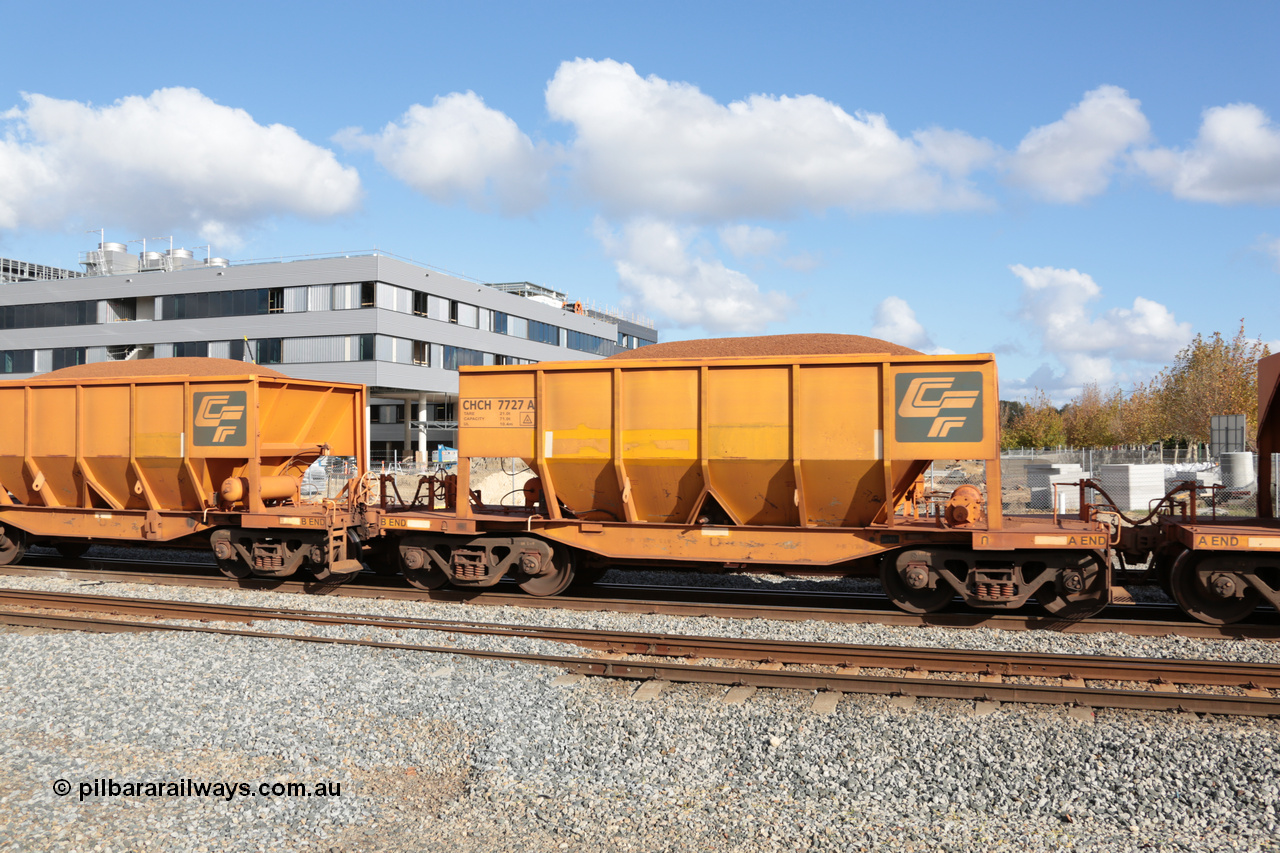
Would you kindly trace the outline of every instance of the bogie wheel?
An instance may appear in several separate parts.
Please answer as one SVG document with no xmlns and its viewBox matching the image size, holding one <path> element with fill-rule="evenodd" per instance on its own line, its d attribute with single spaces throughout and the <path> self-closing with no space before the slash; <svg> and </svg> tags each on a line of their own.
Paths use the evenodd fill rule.
<svg viewBox="0 0 1280 853">
<path fill-rule="evenodd" d="M 444 571 L 433 565 L 428 567 L 418 568 L 409 568 L 402 565 L 402 573 L 409 584 L 419 589 L 428 590 L 438 589 L 448 583 L 449 578 Z"/>
<path fill-rule="evenodd" d="M 59 542 L 54 544 L 54 547 L 63 558 L 70 559 L 78 559 L 84 555 L 90 547 L 90 543 L 76 542 Z"/>
<path fill-rule="evenodd" d="M 0 528 L 0 565 L 8 565 L 20 561 L 25 554 L 27 541 L 25 532 L 14 528 Z"/>
<path fill-rule="evenodd" d="M 1107 574 L 1103 560 L 1096 554 L 1091 554 L 1087 564 L 1080 567 L 1083 578 L 1083 583 L 1079 592 L 1067 593 L 1059 590 L 1056 583 L 1042 585 L 1036 593 L 1036 600 L 1044 610 L 1056 618 L 1066 620 L 1078 620 L 1092 617 L 1105 608 L 1107 601 Z"/>
<path fill-rule="evenodd" d="M 1173 543 L 1158 550 L 1153 554 L 1151 561 L 1152 572 L 1161 587 L 1170 598 L 1174 598 L 1172 589 L 1171 576 L 1172 567 L 1180 556 L 1188 550 L 1182 543 Z"/>
<path fill-rule="evenodd" d="M 575 562 L 572 550 L 565 546 L 555 545 L 546 573 L 519 581 L 520 588 L 526 593 L 536 596 L 551 596 L 561 593 L 573 582 L 575 574 Z"/>
<path fill-rule="evenodd" d="M 948 604 L 955 597 L 955 591 L 944 581 L 939 579 L 935 588 L 913 589 L 907 585 L 899 571 L 897 565 L 899 555 L 889 553 L 881 563 L 880 576 L 883 588 L 893 603 L 902 610 L 912 613 L 925 613 L 937 611 Z"/>
<path fill-rule="evenodd" d="M 1260 602 L 1261 596 L 1253 587 L 1245 586 L 1240 596 L 1224 595 L 1204 583 L 1198 568 L 1203 558 L 1194 551 L 1185 551 L 1174 564 L 1170 576 L 1173 597 L 1184 612 L 1196 619 L 1208 624 L 1222 625 L 1236 622 L 1250 615 Z M 1244 580 L 1235 575 L 1231 580 L 1237 584 L 1243 584 Z"/>
<path fill-rule="evenodd" d="M 224 575 L 233 579 L 244 579 L 252 576 L 252 567 L 241 558 L 237 549 L 233 546 L 229 532 L 225 530 L 214 531 L 211 537 L 211 545 L 217 566 Z"/>
<path fill-rule="evenodd" d="M 399 554 L 396 559 L 400 570 L 408 583 L 418 589 L 433 590 L 448 584 L 449 578 L 445 571 L 436 565 L 432 555 L 426 547 L 410 547 L 401 549 L 397 547 Z M 443 558 L 448 559 L 447 552 Z"/>
</svg>

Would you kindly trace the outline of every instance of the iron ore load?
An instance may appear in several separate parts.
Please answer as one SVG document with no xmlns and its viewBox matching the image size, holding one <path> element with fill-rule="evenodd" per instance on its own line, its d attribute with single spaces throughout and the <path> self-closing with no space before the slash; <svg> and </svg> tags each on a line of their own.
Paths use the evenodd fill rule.
<svg viewBox="0 0 1280 853">
<path fill-rule="evenodd" d="M 17 560 L 28 543 L 51 544 L 70 554 L 99 541 L 209 546 L 228 576 L 349 575 L 368 563 L 399 572 L 416 587 L 487 587 L 507 576 L 534 595 L 553 595 L 610 567 L 665 565 L 714 571 L 746 566 L 830 574 L 878 572 L 887 595 L 903 610 L 929 613 L 959 598 L 973 608 L 1010 611 L 1034 604 L 1064 620 L 1088 617 L 1110 602 L 1113 565 L 1119 560 L 1150 563 L 1188 614 L 1218 624 L 1243 618 L 1260 603 L 1280 604 L 1280 526 L 1269 516 L 1227 520 L 1197 513 L 1195 484 L 1176 487 L 1137 521 L 1123 516 L 1092 481 L 1081 482 L 1078 513 L 1019 517 L 1003 512 L 996 366 L 992 355 L 926 355 L 875 339 L 837 334 L 664 343 L 598 361 L 464 368 L 460 372 L 457 474 L 423 476 L 407 500 L 390 476 L 365 475 L 363 387 L 291 379 L 260 367 L 211 359 L 162 359 L 118 365 L 132 375 L 82 375 L 105 366 L 75 367 L 23 382 L 0 383 L 0 564 Z M 520 459 L 531 471 L 515 506 L 487 504 L 470 486 L 474 461 Z M 324 454 L 355 458 L 357 473 L 335 499 L 304 500 L 300 486 L 305 467 Z M 1279 355 L 1261 362 L 1260 445 L 1280 451 L 1280 402 L 1271 401 L 1280 373 Z M 940 496 L 924 489 L 922 475 L 936 460 L 960 460 L 985 474 Z"/>
</svg>

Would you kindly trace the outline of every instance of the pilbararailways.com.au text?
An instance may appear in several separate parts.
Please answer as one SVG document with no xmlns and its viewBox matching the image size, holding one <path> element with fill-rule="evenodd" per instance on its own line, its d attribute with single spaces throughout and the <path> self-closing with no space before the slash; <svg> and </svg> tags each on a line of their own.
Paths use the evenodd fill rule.
<svg viewBox="0 0 1280 853">
<path fill-rule="evenodd" d="M 325 781 L 310 784 L 302 782 L 266 782 L 256 783 L 229 781 L 209 782 L 183 778 L 175 781 L 149 781 L 129 780 L 121 782 L 111 778 L 77 782 L 76 788 L 67 779 L 58 779 L 53 784 L 54 794 L 65 796 L 78 789 L 80 802 L 88 798 L 137 797 L 187 798 L 202 797 L 218 798 L 228 801 L 238 798 L 265 797 L 341 797 L 341 782 Z"/>
</svg>

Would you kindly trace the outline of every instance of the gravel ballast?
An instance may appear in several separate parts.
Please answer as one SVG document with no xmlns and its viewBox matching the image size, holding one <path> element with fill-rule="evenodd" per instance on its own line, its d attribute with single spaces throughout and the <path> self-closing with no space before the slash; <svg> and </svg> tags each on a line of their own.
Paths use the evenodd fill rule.
<svg viewBox="0 0 1280 853">
<path fill-rule="evenodd" d="M 977 715 L 973 703 L 928 699 L 902 709 L 887 697 L 845 695 L 831 714 L 815 713 L 809 691 L 761 690 L 741 704 L 723 704 L 724 687 L 671 685 L 651 702 L 634 701 L 635 682 L 559 679 L 559 670 L 425 653 L 177 634 L 105 635 L 11 630 L 0 636 L 0 847 L 13 849 L 482 850 L 977 850 L 1276 849 L 1280 772 L 1280 721 L 1106 711 L 1080 721 L 1061 708 L 1009 705 Z M 864 642 L 1276 661 L 1278 644 L 706 619 L 530 610 L 11 578 L 3 586 L 439 618 Z M 339 797 L 79 797 L 79 784 L 97 779 L 342 783 Z M 266 622 L 254 629 L 571 654 L 564 646 L 533 641 Z M 51 787 L 58 778 L 72 783 L 72 794 L 58 797 Z"/>
</svg>

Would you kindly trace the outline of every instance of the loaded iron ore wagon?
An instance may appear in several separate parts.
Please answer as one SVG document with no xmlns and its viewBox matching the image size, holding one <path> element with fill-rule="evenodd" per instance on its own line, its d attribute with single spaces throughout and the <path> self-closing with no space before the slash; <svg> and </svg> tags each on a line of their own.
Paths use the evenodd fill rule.
<svg viewBox="0 0 1280 853">
<path fill-rule="evenodd" d="M 762 564 L 785 569 L 848 571 L 876 560 L 885 589 L 896 604 L 914 613 L 939 609 L 958 595 L 975 607 L 1015 610 L 1033 598 L 1052 613 L 1075 619 L 1095 612 L 1109 602 L 1112 526 L 1093 518 L 1018 518 L 1002 513 L 996 367 L 992 355 L 929 356 L 877 341 L 883 352 L 652 358 L 665 344 L 633 352 L 625 359 L 462 369 L 460 377 L 458 495 L 469 495 L 472 459 L 519 457 L 537 476 L 525 489 L 526 508 L 493 508 L 467 499 L 445 514 L 389 507 L 374 511 L 380 531 L 396 538 L 404 573 L 418 586 L 489 586 L 508 574 L 535 595 L 561 592 L 584 567 L 603 563 L 694 564 L 713 570 L 727 565 Z M 986 466 L 985 489 L 962 485 L 943 503 L 921 512 L 919 477 L 934 460 L 972 460 Z"/>
<path fill-rule="evenodd" d="M 1259 518 L 1225 518 L 1197 503 L 1194 483 L 1176 487 L 1143 519 L 1126 519 L 1092 481 L 1082 482 L 1077 515 L 1015 516 L 1002 512 L 996 367 L 991 355 L 927 356 L 875 339 L 839 335 L 809 353 L 783 337 L 704 342 L 701 353 L 664 343 L 601 361 L 461 369 L 457 481 L 432 482 L 427 503 L 377 501 L 367 488 L 364 386 L 292 379 L 265 367 L 217 359 L 163 359 L 79 366 L 23 381 L 0 382 L 0 566 L 20 559 L 28 543 L 47 544 L 74 556 L 95 542 L 211 547 L 221 570 L 231 576 L 351 576 L 369 562 L 397 568 L 417 587 L 486 587 L 510 576 L 532 595 L 553 595 L 608 566 L 695 566 L 711 572 L 750 564 L 787 571 L 860 572 L 874 566 L 890 599 L 908 612 L 932 612 L 958 597 L 973 607 L 1010 611 L 1033 600 L 1060 618 L 1085 618 L 1109 603 L 1113 560 L 1150 563 L 1186 612 L 1208 623 L 1236 622 L 1264 601 L 1280 607 L 1280 523 L 1272 517 L 1270 465 L 1260 466 Z M 470 487 L 471 462 L 482 458 L 522 459 L 533 473 L 517 507 L 486 505 Z M 1280 354 L 1259 363 L 1259 447 L 1265 456 L 1280 450 Z M 324 455 L 356 459 L 356 473 L 332 499 L 304 499 L 300 483 L 309 464 Z M 986 474 L 939 497 L 925 492 L 920 476 L 935 460 L 964 460 Z M 773 350 L 735 351 L 745 341 L 776 341 Z"/>
<path fill-rule="evenodd" d="M 0 382 L 0 565 L 20 559 L 28 542 L 56 545 L 66 555 L 82 553 L 91 543 L 210 545 L 221 569 L 230 576 L 288 576 L 304 566 L 322 578 L 360 571 L 359 517 L 352 489 L 363 481 L 357 476 L 339 500 L 303 502 L 299 483 L 309 464 L 322 455 L 357 457 L 363 471 L 365 387 L 294 379 L 267 368 L 224 359 L 176 358 L 84 365 L 21 381 Z"/>
</svg>

